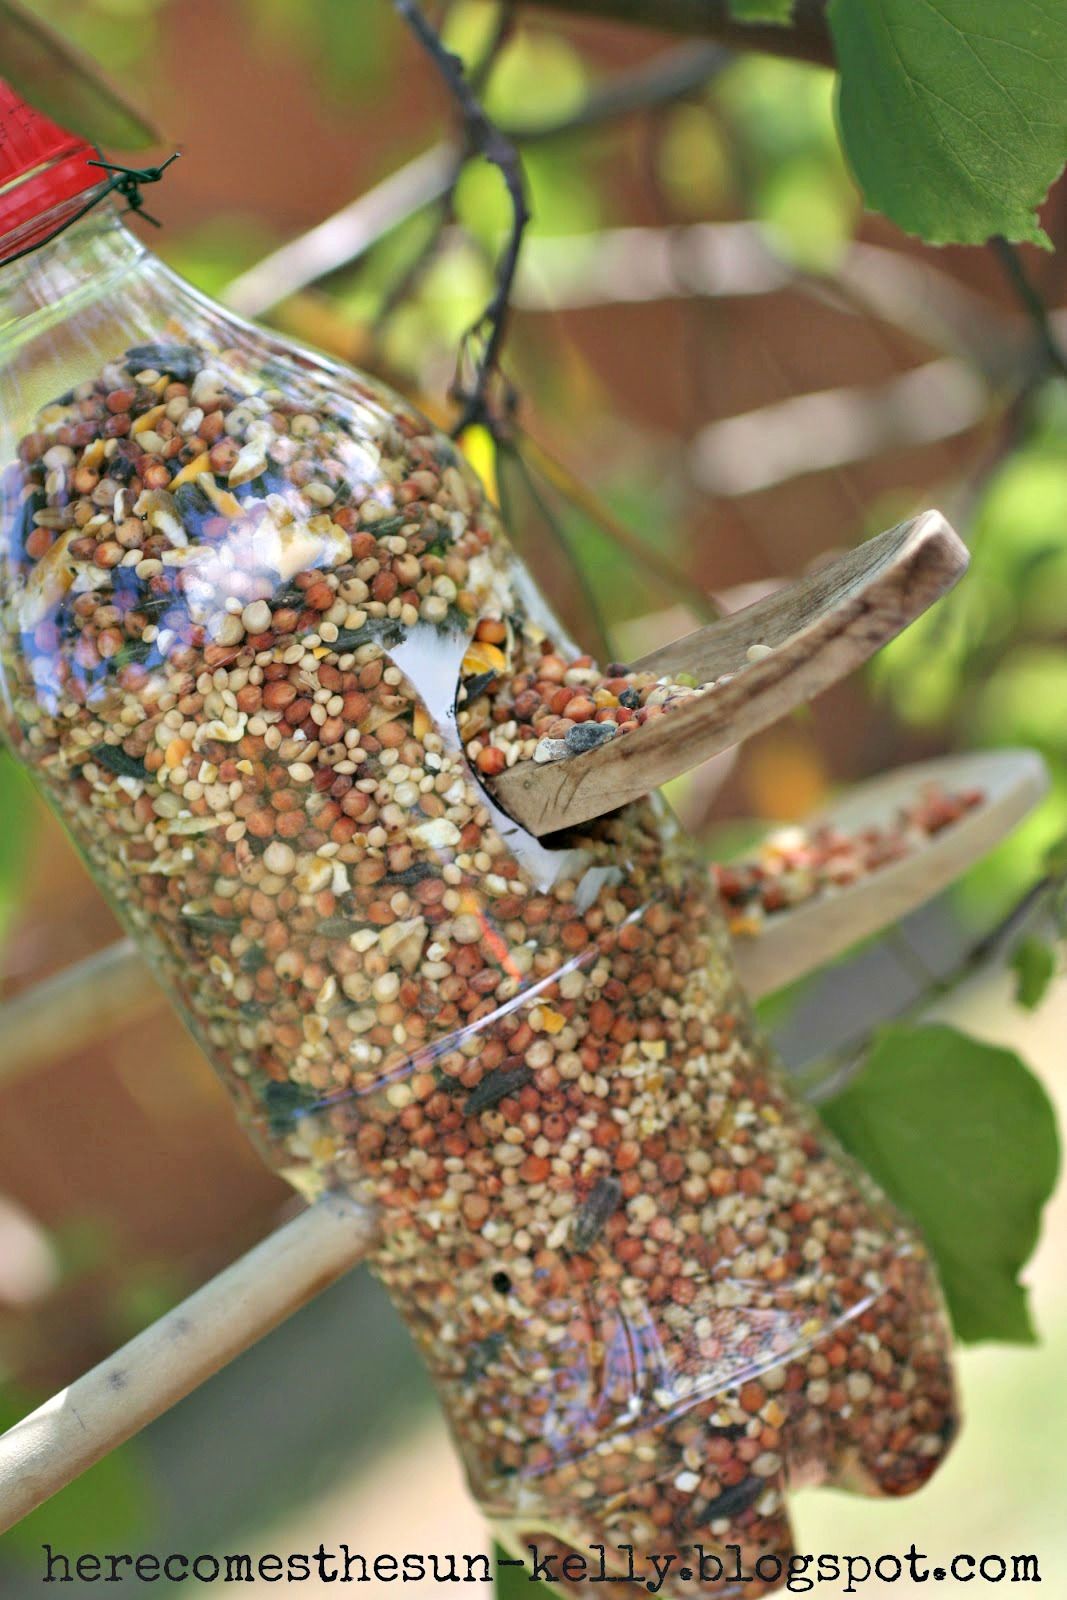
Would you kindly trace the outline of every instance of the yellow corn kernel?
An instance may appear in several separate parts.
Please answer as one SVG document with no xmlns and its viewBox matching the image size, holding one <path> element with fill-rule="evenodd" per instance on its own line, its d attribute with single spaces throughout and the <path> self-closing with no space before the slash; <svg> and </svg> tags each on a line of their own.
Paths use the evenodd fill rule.
<svg viewBox="0 0 1067 1600">
<path fill-rule="evenodd" d="M 209 453 L 205 451 L 196 457 L 180 470 L 171 481 L 169 488 L 170 492 L 174 492 L 178 487 L 196 480 L 210 469 L 210 460 Z"/>
<path fill-rule="evenodd" d="M 164 753 L 164 760 L 167 768 L 175 768 L 192 752 L 192 744 L 187 739 L 175 738 L 169 742 Z"/>
<path fill-rule="evenodd" d="M 537 1009 L 540 1014 L 540 1023 L 541 1029 L 551 1035 L 559 1033 L 566 1024 L 566 1018 L 552 1007 L 547 1005 L 543 1005 Z"/>
<path fill-rule="evenodd" d="M 200 471 L 197 480 L 198 485 L 212 502 L 218 512 L 229 519 L 237 518 L 243 515 L 242 505 L 231 492 L 220 488 L 209 471 Z M 172 490 L 176 480 L 172 480 Z"/>
<path fill-rule="evenodd" d="M 504 653 L 498 646 L 482 641 L 474 640 L 469 646 L 463 658 L 462 667 L 462 675 L 472 675 L 492 671 L 498 673 L 507 672 L 507 659 Z"/>
<path fill-rule="evenodd" d="M 131 435 L 136 435 L 154 427 L 155 422 L 162 417 L 166 409 L 165 404 L 159 404 L 137 417 L 133 422 L 130 429 Z"/>
</svg>

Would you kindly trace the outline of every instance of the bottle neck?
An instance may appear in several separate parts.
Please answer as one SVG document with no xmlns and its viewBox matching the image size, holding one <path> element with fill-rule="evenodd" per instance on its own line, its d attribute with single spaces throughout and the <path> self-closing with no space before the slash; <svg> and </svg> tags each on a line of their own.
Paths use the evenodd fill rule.
<svg viewBox="0 0 1067 1600">
<path fill-rule="evenodd" d="M 66 315 L 87 296 L 96 299 L 113 291 L 120 278 L 142 266 L 151 252 L 128 230 L 111 204 L 105 202 L 18 259 L 0 268 L 0 348 L 22 331 L 40 331 L 42 320 L 54 315 Z M 63 205 L 43 220 L 61 227 Z"/>
</svg>

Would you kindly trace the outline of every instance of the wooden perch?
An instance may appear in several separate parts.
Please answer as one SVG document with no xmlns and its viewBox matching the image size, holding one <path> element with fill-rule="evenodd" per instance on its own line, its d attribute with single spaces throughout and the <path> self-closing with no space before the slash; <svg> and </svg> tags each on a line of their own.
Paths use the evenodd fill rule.
<svg viewBox="0 0 1067 1600">
<path fill-rule="evenodd" d="M 0 1083 L 5 1083 L 25 1071 L 43 1067 L 153 1013 L 165 999 L 131 939 L 122 939 L 18 993 L 0 1007 L 0 1035 L 5 1043 L 0 1058 Z"/>
<path fill-rule="evenodd" d="M 874 871 L 847 887 L 822 893 L 796 907 L 769 915 L 756 934 L 733 941 L 739 979 L 750 998 L 758 999 L 819 969 L 860 941 L 895 923 L 940 893 L 999 843 L 1046 794 L 1049 780 L 1043 760 L 1029 750 L 1001 750 L 954 756 L 898 769 L 857 786 L 832 808 L 803 824 L 809 833 L 825 823 L 853 835 L 870 826 L 884 827 L 929 784 L 948 794 L 980 789 L 984 797 L 981 803 L 902 859 Z"/>
<path fill-rule="evenodd" d="M 584 822 L 654 790 L 663 783 L 754 734 L 816 696 L 864 662 L 946 592 L 962 574 L 969 558 L 965 547 L 940 513 L 930 511 L 870 540 L 803 579 L 730 616 L 710 624 L 631 664 L 633 670 L 648 670 L 670 679 L 686 673 L 703 684 L 730 675 L 730 681 L 685 701 L 658 718 L 587 753 L 542 765 L 526 760 L 494 780 L 492 788 L 501 806 L 524 827 L 539 837 Z M 770 653 L 758 660 L 748 659 L 750 646 L 768 646 Z"/>
<path fill-rule="evenodd" d="M 333 1193 L 296 1217 L 111 1356 L 0 1436 L 0 1534 L 197 1387 L 365 1257 L 376 1237 L 373 1215 L 348 1196 Z"/>
</svg>

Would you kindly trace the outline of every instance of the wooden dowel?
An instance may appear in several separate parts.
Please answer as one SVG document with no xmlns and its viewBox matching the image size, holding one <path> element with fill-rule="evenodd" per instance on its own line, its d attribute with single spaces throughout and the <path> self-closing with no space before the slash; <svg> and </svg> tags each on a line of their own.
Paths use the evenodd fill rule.
<svg viewBox="0 0 1067 1600">
<path fill-rule="evenodd" d="M 542 765 L 526 760 L 493 779 L 492 788 L 501 806 L 528 831 L 540 837 L 589 820 L 652 791 L 667 781 L 770 725 L 858 667 L 952 587 L 967 567 L 968 551 L 940 513 L 931 511 L 873 538 L 810 575 L 631 664 L 669 679 L 684 673 L 704 684 L 729 679 L 627 734 L 581 755 Z"/>
<path fill-rule="evenodd" d="M 5 1084 L 26 1071 L 45 1066 L 79 1049 L 83 1050 L 128 1023 L 142 1019 L 163 1004 L 165 998 L 131 939 L 122 939 L 21 992 L 0 1007 L 0 1084 Z"/>
<path fill-rule="evenodd" d="M 0 1534 L 209 1378 L 367 1255 L 376 1237 L 372 1213 L 347 1196 L 332 1193 L 296 1217 L 111 1356 L 0 1436 Z"/>
</svg>

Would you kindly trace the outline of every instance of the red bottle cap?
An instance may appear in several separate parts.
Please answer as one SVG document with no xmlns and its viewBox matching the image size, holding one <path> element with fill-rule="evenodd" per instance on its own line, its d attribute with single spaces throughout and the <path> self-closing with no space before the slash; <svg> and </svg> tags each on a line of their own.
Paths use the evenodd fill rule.
<svg viewBox="0 0 1067 1600">
<path fill-rule="evenodd" d="M 6 236 L 20 229 L 17 248 L 24 249 L 46 237 L 52 224 L 44 223 L 36 233 L 30 225 L 58 205 L 101 184 L 106 175 L 87 163 L 99 154 L 84 138 L 68 132 L 22 100 L 7 83 L 0 79 L 0 260 Z"/>
</svg>

